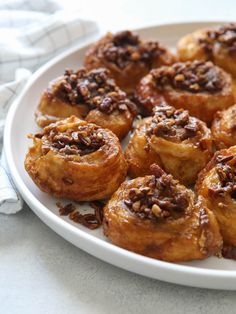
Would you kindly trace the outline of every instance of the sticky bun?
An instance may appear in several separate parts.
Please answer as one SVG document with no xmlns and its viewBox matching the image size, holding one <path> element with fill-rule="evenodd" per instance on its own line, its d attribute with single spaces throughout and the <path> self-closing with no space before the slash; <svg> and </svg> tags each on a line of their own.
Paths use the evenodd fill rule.
<svg viewBox="0 0 236 314">
<path fill-rule="evenodd" d="M 136 177 L 150 174 L 150 165 L 156 163 L 168 173 L 170 173 L 181 182 L 187 185 L 193 184 L 197 178 L 198 172 L 203 169 L 212 156 L 213 152 L 211 132 L 207 127 L 205 123 L 196 118 L 189 115 L 188 111 L 181 109 L 177 109 L 163 102 L 160 106 L 156 106 L 154 110 L 154 117 L 145 118 L 136 130 L 127 147 L 125 154 L 129 169 L 129 173 L 131 177 Z"/>
<path fill-rule="evenodd" d="M 221 26 L 198 30 L 192 33 L 185 36 L 178 42 L 177 46 L 178 56 L 181 61 L 196 60 L 210 60 L 214 63 L 222 68 L 226 71 L 230 73 L 234 77 L 236 77 L 236 24 L 231 23 Z"/>
<path fill-rule="evenodd" d="M 132 92 L 136 85 L 142 77 L 148 73 L 152 68 L 156 68 L 162 65 L 167 65 L 176 61 L 176 59 L 171 52 L 157 42 L 155 41 L 144 41 L 139 38 L 139 36 L 129 31 L 123 31 L 115 34 L 109 33 L 93 45 L 87 52 L 84 63 L 85 67 L 91 69 L 100 67 L 104 67 L 109 69 L 118 86 L 128 92 Z"/>
<path fill-rule="evenodd" d="M 215 115 L 212 125 L 211 129 L 212 131 L 212 135 L 214 139 L 216 147 L 219 149 L 227 148 L 231 146 L 236 145 L 236 105 L 234 105 L 222 111 L 218 111 Z"/>
<path fill-rule="evenodd" d="M 33 146 L 29 150 L 25 160 L 25 168 L 35 183 L 41 190 L 57 197 L 62 197 L 74 200 L 83 201 L 104 199 L 112 195 L 126 177 L 127 167 L 118 138 L 109 130 L 81 120 L 74 116 L 49 125 L 41 133 L 31 136 L 34 142 Z"/>
<path fill-rule="evenodd" d="M 126 93 L 120 90 L 113 80 L 109 76 L 108 70 L 104 69 L 96 69 L 89 71 L 83 68 L 74 73 L 72 70 L 66 70 L 64 75 L 51 82 L 49 86 L 44 92 L 41 98 L 36 114 L 36 121 L 41 128 L 58 120 L 74 115 L 89 122 L 94 123 L 100 126 L 111 130 L 121 139 L 129 132 L 136 112 L 136 105 L 127 98 Z"/>
<path fill-rule="evenodd" d="M 211 62 L 194 61 L 183 63 L 179 62 L 169 66 L 163 66 L 157 69 L 153 69 L 150 73 L 141 80 L 137 87 L 136 93 L 136 97 L 145 114 L 151 114 L 153 107 L 164 100 L 176 108 L 183 108 L 189 110 L 190 114 L 208 123 L 212 121 L 214 113 L 218 110 L 224 109 L 234 104 L 233 84 L 230 75 L 226 73 L 218 67 L 214 66 Z"/>
<path fill-rule="evenodd" d="M 187 261 L 197 259 L 203 259 L 211 255 L 218 254 L 221 249 L 222 241 L 217 222 L 212 212 L 205 206 L 204 201 L 200 198 L 196 199 L 194 193 L 182 185 L 170 175 L 167 175 L 162 169 L 153 164 L 152 169 L 154 174 L 124 182 L 114 194 L 104 209 L 104 233 L 113 243 L 121 247 L 146 256 L 162 260 L 173 262 Z"/>
<path fill-rule="evenodd" d="M 229 147 L 231 148 L 221 150 L 216 153 L 205 169 L 200 172 L 196 187 L 196 192 L 205 199 L 207 205 L 214 213 L 218 222 L 223 239 L 226 244 L 236 246 L 236 175 L 236 146 Z"/>
</svg>

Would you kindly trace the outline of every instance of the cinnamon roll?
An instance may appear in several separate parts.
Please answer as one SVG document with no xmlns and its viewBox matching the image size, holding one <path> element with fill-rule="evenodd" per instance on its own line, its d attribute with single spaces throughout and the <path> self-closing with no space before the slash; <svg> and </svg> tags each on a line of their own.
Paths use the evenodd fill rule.
<svg viewBox="0 0 236 314">
<path fill-rule="evenodd" d="M 109 69 L 118 86 L 128 92 L 132 92 L 139 80 L 150 71 L 150 69 L 158 67 L 165 64 L 167 65 L 177 61 L 170 51 L 155 41 L 144 41 L 139 38 L 139 36 L 129 31 L 123 31 L 115 34 L 109 33 L 93 45 L 87 52 L 84 63 L 85 67 L 91 69 L 101 67 Z"/>
<path fill-rule="evenodd" d="M 29 150 L 25 159 L 25 169 L 35 183 L 41 190 L 57 197 L 62 197 L 78 201 L 84 201 L 104 199 L 112 195 L 126 177 L 127 167 L 118 138 L 110 131 L 72 116 L 72 117 L 59 121 L 44 128 L 43 132 L 30 137 L 34 140 L 33 146 Z"/>
<path fill-rule="evenodd" d="M 210 60 L 214 63 L 222 68 L 227 72 L 228 72 L 234 77 L 236 77 L 236 24 L 231 23 L 225 25 L 204 29 L 198 30 L 181 38 L 177 45 L 178 56 L 181 61 L 196 60 Z"/>
<path fill-rule="evenodd" d="M 171 262 L 179 262 L 205 258 L 211 255 L 219 254 L 221 249 L 222 241 L 219 231 L 219 227 L 213 214 L 206 206 L 201 198 L 196 199 L 194 193 L 186 188 L 171 176 L 166 174 L 162 169 L 155 165 L 151 167 L 155 174 L 137 178 L 129 181 L 125 181 L 114 194 L 104 209 L 104 233 L 114 244 L 134 252 L 150 257 Z"/>
<path fill-rule="evenodd" d="M 169 66 L 164 66 L 153 70 L 146 76 L 142 79 L 137 87 L 136 94 L 137 99 L 146 114 L 151 114 L 154 106 L 165 100 L 174 107 L 179 108 L 183 108 L 189 110 L 190 114 L 208 123 L 212 121 L 214 113 L 218 110 L 224 109 L 234 104 L 233 85 L 230 75 L 214 65 L 210 62 L 194 61 L 183 63 L 179 62 Z"/>
<path fill-rule="evenodd" d="M 44 92 L 41 98 L 36 114 L 36 121 L 41 128 L 58 120 L 74 115 L 89 122 L 94 123 L 100 126 L 111 130 L 121 139 L 128 133 L 131 128 L 134 117 L 136 113 L 136 106 L 127 98 L 126 93 L 120 90 L 113 80 L 109 76 L 108 70 L 104 69 L 97 69 L 89 71 L 85 69 L 79 69 L 76 73 L 71 70 L 66 70 L 64 75 L 51 82 L 49 86 Z"/>
<path fill-rule="evenodd" d="M 236 105 L 234 105 L 222 111 L 218 111 L 215 115 L 212 125 L 211 129 L 212 133 L 217 149 L 221 149 L 230 147 L 231 146 L 236 145 Z"/>
<path fill-rule="evenodd" d="M 162 167 L 168 173 L 170 173 L 181 182 L 187 185 L 193 184 L 197 178 L 198 172 L 203 169 L 213 154 L 213 150 L 211 133 L 205 123 L 189 115 L 188 111 L 181 109 L 177 109 L 167 104 L 163 104 L 154 108 L 154 116 L 144 119 L 140 126 L 136 129 L 127 147 L 125 154 L 129 169 L 129 176 L 134 177 L 150 174 L 150 165 L 155 163 Z"/>
<path fill-rule="evenodd" d="M 196 192 L 204 198 L 208 207 L 213 211 L 219 224 L 221 234 L 226 245 L 231 245 L 236 246 L 236 145 L 231 147 L 217 152 L 204 170 L 200 174 L 196 186 Z"/>
</svg>

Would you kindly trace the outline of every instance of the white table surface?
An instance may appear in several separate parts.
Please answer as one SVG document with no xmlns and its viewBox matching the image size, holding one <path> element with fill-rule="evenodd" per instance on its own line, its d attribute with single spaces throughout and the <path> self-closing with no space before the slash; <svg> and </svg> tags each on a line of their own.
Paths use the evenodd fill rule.
<svg viewBox="0 0 236 314">
<path fill-rule="evenodd" d="M 53 314 L 72 313 L 120 313 L 124 314 L 129 313 L 194 313 L 235 313 L 236 304 L 235 291 L 219 291 L 198 289 L 179 286 L 145 278 L 122 270 L 105 263 L 85 253 L 64 240 L 42 223 L 36 215 L 25 205 L 21 212 L 13 216 L 0 215 L 0 314 L 13 314 L 17 313 L 28 314 L 48 313 Z M 236 20 L 236 1 L 207 1 L 185 0 L 170 1 L 166 0 L 158 1 L 139 0 L 95 1 L 87 0 L 76 4 L 84 14 L 88 14 L 95 19 L 104 30 L 113 29 L 131 28 L 160 23 L 176 21 L 207 20 L 205 19 L 218 20 L 227 19 Z M 61 0 L 65 4 L 74 5 L 72 0 Z"/>
</svg>

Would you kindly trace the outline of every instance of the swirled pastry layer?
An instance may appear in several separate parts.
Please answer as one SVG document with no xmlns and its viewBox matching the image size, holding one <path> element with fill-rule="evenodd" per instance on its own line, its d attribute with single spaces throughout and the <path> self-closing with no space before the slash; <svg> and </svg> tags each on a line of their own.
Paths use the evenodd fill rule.
<svg viewBox="0 0 236 314">
<path fill-rule="evenodd" d="M 207 205 L 214 213 L 218 221 L 220 229 L 224 242 L 231 245 L 236 246 L 236 145 L 231 147 L 217 152 L 214 157 L 200 174 L 196 186 L 196 190 L 198 194 L 205 198 Z"/>
<path fill-rule="evenodd" d="M 221 26 L 210 28 L 198 30 L 181 38 L 177 45 L 178 55 L 181 61 L 196 60 L 211 60 L 211 61 L 225 70 L 235 77 L 236 75 L 236 24 L 231 23 Z"/>
<path fill-rule="evenodd" d="M 93 45 L 92 46 L 87 53 L 84 64 L 87 68 L 91 69 L 100 67 L 104 67 L 110 70 L 111 73 L 117 84 L 123 89 L 128 92 L 132 92 L 139 80 L 150 71 L 150 69 L 158 67 L 165 64 L 170 64 L 175 62 L 175 58 L 170 51 L 155 41 L 143 41 L 135 34 L 129 31 L 123 31 L 115 34 L 109 33 Z"/>
<path fill-rule="evenodd" d="M 41 190 L 57 197 L 63 197 L 74 200 L 83 201 L 104 199 L 112 195 L 112 194 L 126 178 L 127 166 L 117 137 L 110 131 L 90 123 L 80 120 L 74 116 L 45 127 L 42 133 L 31 136 L 34 142 L 25 159 L 25 168 L 28 173 L 36 184 Z"/>
<path fill-rule="evenodd" d="M 183 63 L 179 62 L 169 66 L 165 66 L 152 70 L 148 75 L 143 78 L 137 87 L 136 93 L 136 97 L 143 109 L 145 113 L 151 114 L 153 107 L 164 100 L 176 108 L 183 108 L 189 110 L 190 114 L 208 123 L 212 121 L 214 113 L 218 110 L 224 109 L 234 104 L 233 85 L 231 77 L 221 69 L 215 66 L 210 62 L 195 61 Z"/>
<path fill-rule="evenodd" d="M 204 204 L 200 199 L 195 199 L 194 193 L 178 183 L 171 175 L 167 175 L 158 167 L 153 166 L 155 169 L 155 175 L 151 175 L 124 182 L 114 194 L 104 209 L 104 233 L 113 243 L 121 247 L 140 254 L 167 261 L 176 262 L 198 259 L 203 259 L 211 255 L 219 253 L 221 249 L 222 241 L 217 223 L 213 214 Z"/>
<path fill-rule="evenodd" d="M 188 111 L 181 109 L 177 109 L 163 102 L 160 106 L 156 106 L 154 110 L 154 116 L 144 119 L 140 126 L 136 129 L 133 136 L 130 141 L 126 150 L 125 154 L 129 167 L 129 174 L 134 177 L 150 174 L 150 165 L 156 163 L 162 167 L 166 172 L 170 173 L 184 184 L 189 185 L 194 183 L 200 170 L 203 169 L 212 156 L 213 152 L 211 132 L 207 127 L 205 123 L 189 115 Z"/>
<path fill-rule="evenodd" d="M 49 86 L 42 95 L 36 114 L 36 121 L 39 126 L 43 127 L 58 120 L 74 115 L 89 122 L 94 123 L 98 125 L 111 130 L 121 139 L 128 133 L 131 128 L 134 117 L 136 113 L 136 106 L 127 98 L 126 93 L 120 90 L 113 80 L 109 76 L 108 70 L 102 69 L 97 69 L 89 71 L 84 69 L 79 69 L 78 71 L 66 70 L 64 75 L 51 82 Z"/>
<path fill-rule="evenodd" d="M 222 111 L 218 111 L 215 115 L 212 125 L 211 129 L 212 131 L 212 135 L 214 139 L 216 147 L 219 149 L 227 148 L 231 146 L 236 145 L 236 105 L 234 105 Z"/>
</svg>

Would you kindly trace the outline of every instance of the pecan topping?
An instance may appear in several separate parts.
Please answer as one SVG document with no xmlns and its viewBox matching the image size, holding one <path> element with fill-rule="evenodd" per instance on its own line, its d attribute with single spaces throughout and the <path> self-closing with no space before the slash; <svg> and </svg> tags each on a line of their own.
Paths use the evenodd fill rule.
<svg viewBox="0 0 236 314">
<path fill-rule="evenodd" d="M 129 110 L 133 113 L 136 107 L 133 102 L 128 99 L 125 92 L 121 91 L 115 83 L 113 79 L 110 78 L 108 70 L 104 69 L 96 69 L 89 71 L 81 69 L 74 73 L 72 70 L 66 70 L 62 80 L 60 82 L 56 88 L 55 92 L 58 97 L 64 100 L 72 105 L 87 105 L 89 108 L 89 110 L 96 109 L 96 108 L 103 112 L 110 115 L 113 111 L 118 110 L 121 112 Z"/>
<path fill-rule="evenodd" d="M 188 206 L 189 202 L 189 197 L 187 191 L 179 190 L 178 187 L 178 181 L 174 180 L 172 176 L 165 173 L 161 168 L 156 165 L 152 165 L 152 170 L 154 174 L 150 179 L 148 183 L 137 188 L 131 188 L 129 192 L 128 197 L 124 202 L 129 209 L 141 218 L 155 219 L 170 218 L 177 218 L 181 216 L 181 215 Z"/>
<path fill-rule="evenodd" d="M 159 106 L 155 107 L 154 111 L 154 115 L 151 122 L 150 126 L 147 130 L 147 134 L 150 135 L 154 134 L 156 136 L 164 138 L 173 141 L 183 141 L 201 134 L 201 126 L 199 122 L 196 118 L 189 116 L 188 110 L 181 109 L 177 109 L 167 104 L 163 103 Z"/>
<path fill-rule="evenodd" d="M 164 48 L 160 46 L 158 42 L 149 41 L 145 42 L 142 42 L 137 35 L 129 31 L 124 31 L 116 34 L 103 46 L 99 47 L 98 54 L 100 58 L 105 58 L 109 62 L 115 63 L 118 68 L 123 69 L 128 66 L 130 62 L 134 63 L 141 62 L 146 64 L 150 69 L 154 60 L 165 52 Z"/>
<path fill-rule="evenodd" d="M 213 195 L 214 196 L 224 196 L 228 193 L 232 198 L 236 199 L 236 157 L 233 155 L 226 156 L 218 155 L 216 158 L 217 165 L 215 167 L 219 180 L 219 182 L 209 189 L 209 193 Z"/>
<path fill-rule="evenodd" d="M 231 54 L 235 55 L 236 51 L 236 24 L 230 23 L 230 24 L 218 27 L 217 29 L 213 29 L 206 32 L 206 36 L 203 38 L 201 38 L 197 41 L 201 44 L 205 51 L 209 56 L 211 58 L 213 57 L 213 53 L 214 47 L 219 45 L 223 47 L 227 50 L 229 54 Z"/>
<path fill-rule="evenodd" d="M 50 149 L 50 147 L 56 150 L 60 153 L 67 155 L 78 155 L 83 156 L 94 152 L 104 145 L 104 140 L 102 131 L 100 128 L 93 125 L 88 124 L 86 125 L 82 125 L 78 126 L 76 130 L 68 129 L 62 132 L 55 128 L 51 126 L 45 129 L 42 138 L 43 140 L 42 151 L 47 153 Z M 67 178 L 64 179 L 65 184 L 74 184 Z"/>
<path fill-rule="evenodd" d="M 156 84 L 157 88 L 162 89 L 167 86 L 171 86 L 176 89 L 185 90 L 192 93 L 211 92 L 213 93 L 222 90 L 223 86 L 223 82 L 222 75 L 219 68 L 215 67 L 211 62 L 194 61 L 192 62 L 186 62 L 184 63 L 180 62 L 176 63 L 171 66 L 163 66 L 157 69 L 152 70 L 151 73 Z"/>
</svg>

